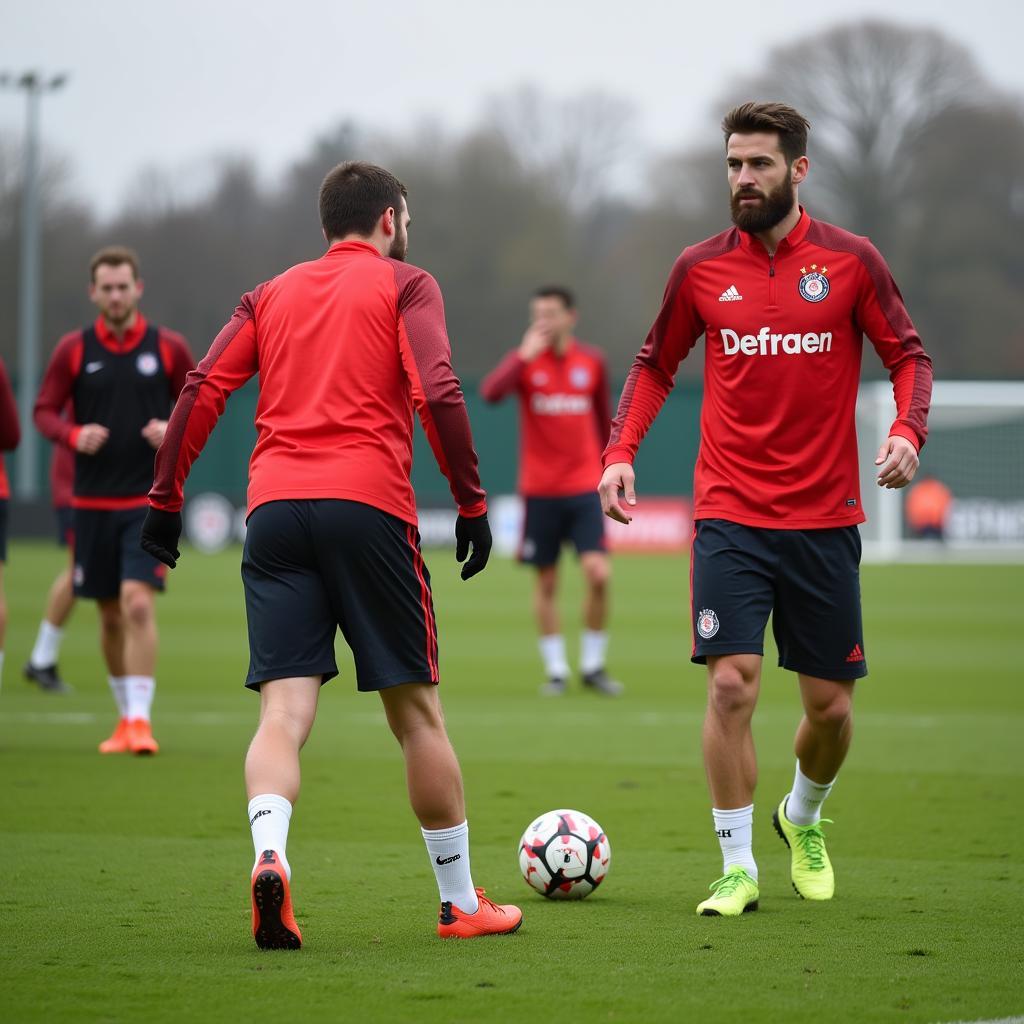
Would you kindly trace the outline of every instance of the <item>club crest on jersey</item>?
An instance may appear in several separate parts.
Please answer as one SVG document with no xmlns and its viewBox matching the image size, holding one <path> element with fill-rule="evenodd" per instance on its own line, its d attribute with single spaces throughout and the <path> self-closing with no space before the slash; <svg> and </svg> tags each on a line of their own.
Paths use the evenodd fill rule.
<svg viewBox="0 0 1024 1024">
<path fill-rule="evenodd" d="M 697 630 L 701 637 L 705 639 L 709 639 L 716 635 L 719 630 L 720 625 L 719 620 L 714 610 L 708 609 L 704 609 L 700 611 L 697 620 Z"/>
<path fill-rule="evenodd" d="M 802 275 L 798 284 L 799 293 L 806 301 L 814 303 L 820 302 L 826 298 L 830 289 L 830 285 L 826 276 L 827 268 L 823 266 L 819 268 L 816 264 L 812 264 L 810 268 L 802 267 L 800 271 Z"/>
<path fill-rule="evenodd" d="M 137 358 L 136 363 L 136 367 L 139 373 L 145 376 L 151 376 L 157 373 L 159 366 L 159 362 L 156 356 L 150 352 L 143 352 Z"/>
<path fill-rule="evenodd" d="M 584 367 L 575 367 L 570 372 L 570 383 L 574 388 L 583 389 L 587 388 L 590 383 L 590 373 L 588 369 Z"/>
</svg>

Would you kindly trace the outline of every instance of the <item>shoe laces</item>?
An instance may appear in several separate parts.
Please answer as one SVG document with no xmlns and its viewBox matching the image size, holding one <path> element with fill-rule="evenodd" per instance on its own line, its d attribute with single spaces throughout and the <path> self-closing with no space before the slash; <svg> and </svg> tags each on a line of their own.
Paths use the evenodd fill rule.
<svg viewBox="0 0 1024 1024">
<path fill-rule="evenodd" d="M 744 870 L 731 871 L 711 884 L 709 888 L 713 893 L 715 897 L 727 897 L 733 895 L 743 882 L 747 881 L 749 877 L 748 873 Z"/>
<path fill-rule="evenodd" d="M 801 855 L 805 859 L 807 869 L 814 871 L 824 870 L 825 865 L 825 839 L 824 832 L 821 826 L 826 823 L 833 824 L 832 819 L 822 819 L 814 824 L 806 826 L 798 826 L 796 839 Z"/>
<path fill-rule="evenodd" d="M 480 905 L 487 904 L 488 906 L 496 911 L 500 911 L 502 909 L 485 895 L 486 891 L 484 888 L 478 887 L 475 889 Z"/>
</svg>

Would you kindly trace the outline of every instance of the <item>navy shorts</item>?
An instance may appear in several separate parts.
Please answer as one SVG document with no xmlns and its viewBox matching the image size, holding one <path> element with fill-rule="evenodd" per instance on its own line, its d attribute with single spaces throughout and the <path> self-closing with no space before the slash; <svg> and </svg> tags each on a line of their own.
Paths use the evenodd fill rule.
<svg viewBox="0 0 1024 1024">
<path fill-rule="evenodd" d="M 749 653 L 763 655 L 764 631 L 770 614 L 781 667 L 803 674 L 830 680 L 853 680 L 867 675 L 862 624 L 859 575 L 861 541 L 857 526 L 802 530 L 754 528 L 716 518 L 696 522 L 691 565 L 691 606 L 694 643 L 692 661 L 704 664 L 709 656 Z"/>
<path fill-rule="evenodd" d="M 429 575 L 421 553 L 417 528 L 370 505 L 339 499 L 279 500 L 260 505 L 248 518 L 242 565 L 251 662 L 245 686 L 258 690 L 264 681 L 301 676 L 323 676 L 323 683 L 338 674 L 334 650 L 335 632 L 340 628 L 354 656 L 358 689 L 369 692 L 405 683 L 439 683 L 437 634 Z"/>
<path fill-rule="evenodd" d="M 523 537 L 519 557 L 521 562 L 541 567 L 557 564 L 563 543 L 571 541 L 579 555 L 593 551 L 606 552 L 604 519 L 598 494 L 594 491 L 562 497 L 526 497 Z"/>
<path fill-rule="evenodd" d="M 164 590 L 167 567 L 142 550 L 140 543 L 142 525 L 147 513 L 147 506 L 115 510 L 74 509 L 74 561 L 73 578 L 74 592 L 77 597 L 105 600 L 119 597 L 121 583 L 126 580 L 141 581 L 160 591 Z"/>
<path fill-rule="evenodd" d="M 0 562 L 6 563 L 7 557 L 8 523 L 9 502 L 8 499 L 0 499 Z"/>
<path fill-rule="evenodd" d="M 57 544 L 62 547 L 74 547 L 74 510 L 69 506 L 55 506 L 54 511 L 56 520 Z"/>
</svg>

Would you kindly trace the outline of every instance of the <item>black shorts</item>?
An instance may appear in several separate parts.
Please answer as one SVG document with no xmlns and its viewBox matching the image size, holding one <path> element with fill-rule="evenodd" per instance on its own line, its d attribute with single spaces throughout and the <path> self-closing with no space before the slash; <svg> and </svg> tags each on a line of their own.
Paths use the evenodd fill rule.
<svg viewBox="0 0 1024 1024">
<path fill-rule="evenodd" d="M 338 674 L 334 651 L 335 634 L 339 626 L 354 656 L 359 691 L 372 691 L 407 683 L 439 683 L 438 647 L 429 575 L 421 554 L 418 529 L 398 518 L 361 502 L 334 499 L 272 501 L 257 507 L 248 519 L 242 566 L 250 650 L 250 666 L 245 686 L 255 689 L 268 680 L 301 676 L 322 676 L 324 682 Z"/>
<path fill-rule="evenodd" d="M 578 555 L 593 551 L 606 552 L 604 519 L 598 494 L 594 491 L 562 497 L 526 497 L 525 502 L 524 529 L 519 558 L 521 562 L 541 567 L 552 566 L 558 562 L 562 546 L 567 541 L 572 541 Z"/>
<path fill-rule="evenodd" d="M 77 597 L 105 600 L 118 598 L 122 581 L 131 580 L 143 582 L 160 591 L 164 590 L 167 567 L 141 549 L 140 542 L 142 525 L 147 513 L 147 506 L 114 511 L 74 508 L 74 561 L 73 578 L 74 592 Z"/>
<path fill-rule="evenodd" d="M 0 499 L 0 562 L 6 563 L 7 557 L 8 523 L 9 502 L 8 499 Z"/>
<path fill-rule="evenodd" d="M 754 528 L 723 520 L 707 519 L 695 523 L 691 568 L 691 614 L 694 642 L 692 661 L 705 664 L 708 656 L 748 653 L 762 655 L 765 628 L 770 613 L 781 667 L 803 674 L 830 680 L 853 680 L 867 675 L 862 625 L 859 576 L 861 542 L 857 526 L 803 530 Z"/>
<path fill-rule="evenodd" d="M 69 506 L 55 506 L 54 510 L 56 522 L 57 538 L 57 545 L 63 547 L 74 547 L 74 510 Z"/>
</svg>

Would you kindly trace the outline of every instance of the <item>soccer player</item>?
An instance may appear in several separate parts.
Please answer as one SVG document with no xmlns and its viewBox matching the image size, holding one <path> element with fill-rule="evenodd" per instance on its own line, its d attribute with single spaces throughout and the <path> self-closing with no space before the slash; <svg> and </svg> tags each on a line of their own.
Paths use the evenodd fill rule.
<svg viewBox="0 0 1024 1024">
<path fill-rule="evenodd" d="M 44 613 L 29 660 L 24 669 L 25 678 L 37 684 L 45 693 L 68 693 L 71 689 L 61 678 L 57 664 L 65 626 L 76 603 L 72 581 L 74 558 L 74 513 L 71 505 L 74 473 L 74 452 L 69 448 L 60 444 L 52 446 L 50 473 L 51 497 L 57 524 L 57 544 L 69 550 L 70 564 L 57 575 L 50 588 Z"/>
<path fill-rule="evenodd" d="M 299 753 L 313 725 L 320 686 L 337 674 L 333 643 L 339 626 L 354 655 L 358 689 L 379 692 L 388 721 L 404 752 L 410 797 L 437 881 L 441 904 L 437 933 L 442 937 L 471 937 L 515 931 L 522 921 L 518 907 L 494 905 L 472 882 L 462 777 L 444 725 L 438 693 L 438 641 L 428 572 L 420 551 L 415 500 L 410 481 L 414 405 L 459 509 L 456 552 L 465 581 L 485 567 L 492 540 L 463 393 L 452 368 L 440 290 L 431 275 L 405 262 L 409 218 L 405 188 L 391 173 L 368 163 L 351 162 L 335 166 L 322 182 L 318 203 L 327 251 L 320 259 L 295 266 L 246 294 L 185 387 L 158 455 L 142 545 L 173 568 L 176 563 L 184 480 L 232 392 L 258 373 L 257 440 L 250 463 L 247 532 L 242 561 L 250 654 L 247 686 L 260 693 L 261 719 L 244 764 L 256 861 L 251 877 L 252 929 L 259 948 L 299 948 L 302 938 L 292 908 L 286 837 L 300 782 Z"/>
<path fill-rule="evenodd" d="M 706 347 L 705 389 L 694 488 L 696 526 L 692 554 L 693 661 L 708 665 L 708 702 L 703 731 L 704 759 L 725 871 L 697 913 L 733 916 L 758 907 L 758 874 L 751 843 L 756 766 L 751 724 L 761 676 L 764 630 L 770 612 L 781 666 L 797 673 L 804 713 L 796 732 L 794 782 L 772 815 L 776 830 L 790 849 L 791 883 L 804 899 L 829 900 L 835 885 L 820 814 L 851 742 L 853 682 L 867 673 L 859 587 L 861 501 L 854 415 L 864 334 L 892 376 L 896 417 L 875 458 L 878 486 L 900 489 L 914 477 L 925 438 L 932 379 L 931 365 L 884 260 L 868 240 L 810 217 L 798 203 L 798 188 L 808 175 L 807 121 L 793 108 L 777 103 L 747 103 L 728 112 L 723 122 L 733 228 L 683 251 L 671 272 L 660 312 L 628 376 L 604 459 L 600 496 L 607 515 L 627 523 L 636 500 L 632 459 L 665 399 L 679 364 L 703 333 Z"/>
<path fill-rule="evenodd" d="M 150 723 L 157 652 L 155 594 L 164 589 L 165 566 L 139 549 L 139 540 L 152 478 L 154 453 L 163 439 L 169 413 L 194 362 L 180 334 L 147 322 L 137 306 L 144 290 L 136 254 L 128 248 L 111 247 L 100 250 L 90 261 L 90 298 L 100 311 L 93 325 L 64 335 L 50 359 L 35 406 L 35 425 L 48 440 L 73 450 L 75 461 L 72 503 L 74 511 L 74 595 L 98 601 L 102 646 L 119 719 L 113 734 L 99 746 L 102 753 L 156 754 L 158 748 Z M 63 414 L 71 402 L 71 420 Z"/>
<path fill-rule="evenodd" d="M 0 454 L 0 682 L 2 677 L 7 617 L 7 605 L 4 590 L 4 569 L 7 557 L 8 502 L 10 494 L 9 484 L 2 456 Z M 0 452 L 14 450 L 20 441 L 20 429 L 17 406 L 5 365 L 0 359 Z"/>
<path fill-rule="evenodd" d="M 606 669 L 608 607 L 611 569 L 606 547 L 600 502 L 595 492 L 601 451 L 608 439 L 610 427 L 610 397 L 604 357 L 600 351 L 577 340 L 573 334 L 578 317 L 573 294 L 561 285 L 538 288 L 530 303 L 530 324 L 522 340 L 482 382 L 481 395 L 494 404 L 514 393 L 519 399 L 521 429 L 519 489 L 525 504 L 525 524 L 519 560 L 536 568 L 534 604 L 540 635 L 539 648 L 548 679 L 541 692 L 552 697 L 565 693 L 570 670 L 557 607 L 558 564 L 563 543 L 571 541 L 576 549 L 586 585 L 579 670 L 585 687 L 612 697 L 622 692 L 622 684 L 610 678 Z"/>
</svg>

